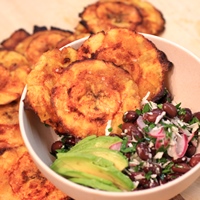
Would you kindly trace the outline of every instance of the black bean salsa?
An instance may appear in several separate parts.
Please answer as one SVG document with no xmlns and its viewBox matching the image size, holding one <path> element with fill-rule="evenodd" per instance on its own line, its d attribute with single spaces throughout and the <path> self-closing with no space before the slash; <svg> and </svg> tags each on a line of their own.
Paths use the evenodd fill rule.
<svg viewBox="0 0 200 200">
<path fill-rule="evenodd" d="M 200 125 L 200 112 L 193 113 L 189 108 L 182 108 L 180 103 L 178 104 L 172 103 L 172 99 L 168 98 L 164 101 L 157 102 L 147 101 L 148 95 L 142 100 L 142 109 L 133 111 L 131 110 L 124 113 L 123 117 L 123 122 L 120 126 L 122 131 L 121 135 L 116 135 L 112 132 L 112 128 L 109 129 L 110 133 L 110 136 L 119 137 L 123 139 L 121 144 L 112 145 L 112 149 L 117 150 L 124 154 L 128 158 L 129 166 L 122 171 L 133 181 L 136 186 L 136 190 L 152 188 L 166 183 L 179 177 L 188 171 L 200 162 L 200 149 L 199 145 Z M 51 149 L 51 154 L 56 155 L 57 150 L 64 149 L 66 152 L 80 140 L 69 134 L 61 136 L 61 140 L 53 143 Z"/>
</svg>

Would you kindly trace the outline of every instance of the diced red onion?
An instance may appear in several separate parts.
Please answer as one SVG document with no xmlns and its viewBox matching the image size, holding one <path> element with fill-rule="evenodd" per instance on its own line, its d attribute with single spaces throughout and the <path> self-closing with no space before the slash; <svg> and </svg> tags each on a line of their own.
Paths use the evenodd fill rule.
<svg viewBox="0 0 200 200">
<path fill-rule="evenodd" d="M 144 123 L 143 118 L 144 117 L 140 116 L 136 119 L 138 120 L 136 121 L 138 126 L 142 131 L 144 127 L 145 128 L 147 125 Z"/>
<path fill-rule="evenodd" d="M 148 134 L 152 137 L 156 138 L 160 137 L 161 138 L 165 137 L 165 134 L 164 129 L 161 125 L 161 127 L 154 127 Z"/>
<path fill-rule="evenodd" d="M 122 143 L 123 142 L 118 142 L 114 144 L 109 147 L 109 149 L 114 150 L 120 151 Z"/>
</svg>

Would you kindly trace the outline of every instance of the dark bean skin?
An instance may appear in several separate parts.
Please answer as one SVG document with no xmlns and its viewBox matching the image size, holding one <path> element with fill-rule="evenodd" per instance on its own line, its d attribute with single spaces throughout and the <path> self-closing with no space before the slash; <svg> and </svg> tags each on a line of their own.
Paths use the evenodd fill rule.
<svg viewBox="0 0 200 200">
<path fill-rule="evenodd" d="M 56 150 L 58 150 L 62 148 L 63 147 L 63 143 L 61 141 L 57 141 L 53 143 L 51 147 L 51 152 L 54 154 L 56 154 Z"/>
<path fill-rule="evenodd" d="M 181 163 L 177 164 L 176 163 L 173 167 L 172 165 L 172 170 L 173 172 L 183 174 L 187 172 L 191 169 L 191 166 L 189 164 L 185 163 Z"/>
<path fill-rule="evenodd" d="M 182 163 L 187 161 L 187 157 L 185 156 L 180 158 L 179 158 L 175 160 L 172 161 L 176 164 L 181 163 Z"/>
<path fill-rule="evenodd" d="M 200 112 L 197 112 L 192 115 L 195 117 L 199 120 L 200 120 Z"/>
<path fill-rule="evenodd" d="M 177 117 L 177 111 L 176 107 L 172 104 L 168 102 L 167 102 L 163 104 L 162 108 L 166 113 L 169 117 L 174 118 L 176 115 Z"/>
<path fill-rule="evenodd" d="M 166 180 L 166 182 L 168 182 L 173 180 L 181 176 L 183 174 L 177 173 L 169 173 L 171 174 L 167 174 L 165 178 Z"/>
<path fill-rule="evenodd" d="M 153 157 L 152 156 L 151 150 L 148 145 L 147 143 L 143 142 L 140 143 L 138 143 L 136 147 L 136 150 L 138 155 L 141 159 L 146 161 L 147 160 Z"/>
<path fill-rule="evenodd" d="M 155 174 L 160 175 L 162 171 L 161 165 L 160 167 L 158 164 L 155 164 L 151 163 L 147 168 L 147 166 L 143 168 L 144 172 L 147 173 L 150 171 L 153 173 L 151 174 Z"/>
<path fill-rule="evenodd" d="M 196 155 L 192 156 L 189 162 L 189 165 L 192 167 L 196 166 L 199 162 L 200 164 L 200 153 L 197 153 L 199 154 L 194 154 Z"/>
<path fill-rule="evenodd" d="M 139 182 L 139 187 L 143 188 L 144 189 L 150 188 L 149 187 L 149 179 L 148 181 L 146 178 L 138 180 Z"/>
<path fill-rule="evenodd" d="M 183 120 L 183 121 L 187 123 L 188 122 L 193 118 L 193 115 L 190 109 L 188 108 L 184 108 L 186 113 L 182 115 L 179 115 L 179 118 Z"/>
<path fill-rule="evenodd" d="M 136 121 L 138 117 L 138 114 L 134 111 L 128 111 L 124 113 L 123 118 L 122 117 L 123 122 L 132 122 L 132 123 Z"/>
<path fill-rule="evenodd" d="M 139 140 L 143 138 L 143 134 L 138 130 L 137 125 L 129 122 L 125 123 L 123 123 L 122 126 L 122 131 L 133 138 L 134 136 L 134 139 L 138 141 Z"/>
<path fill-rule="evenodd" d="M 156 180 L 152 181 L 154 182 L 150 181 L 149 180 L 148 188 L 152 188 L 156 187 L 160 185 L 158 181 Z"/>
<path fill-rule="evenodd" d="M 132 181 L 136 181 L 138 179 L 134 178 L 138 176 L 143 176 L 145 180 L 145 173 L 143 172 L 132 172 L 129 176 Z"/>
<path fill-rule="evenodd" d="M 74 146 L 78 141 L 78 138 L 75 137 L 71 135 L 71 136 L 66 137 L 64 141 L 65 146 L 70 147 L 70 146 Z"/>
<path fill-rule="evenodd" d="M 190 144 L 189 144 L 186 152 L 186 156 L 190 158 L 191 157 L 196 153 L 196 147 L 194 145 Z"/>
<path fill-rule="evenodd" d="M 157 117 L 162 113 L 162 110 L 160 109 L 154 109 L 149 113 L 145 113 L 143 116 L 144 120 L 146 120 L 153 123 L 155 122 Z"/>
</svg>

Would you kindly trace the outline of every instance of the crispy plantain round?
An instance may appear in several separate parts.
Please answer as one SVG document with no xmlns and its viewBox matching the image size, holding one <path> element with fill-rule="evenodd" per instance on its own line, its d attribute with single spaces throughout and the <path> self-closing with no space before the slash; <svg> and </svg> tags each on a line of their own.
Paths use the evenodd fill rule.
<svg viewBox="0 0 200 200">
<path fill-rule="evenodd" d="M 0 74 L 1 72 L 0 81 L 0 105 L 4 105 L 19 99 L 26 82 L 26 78 L 30 71 L 31 70 L 28 62 L 26 58 L 22 55 L 21 54 L 14 51 L 5 50 L 1 50 L 0 53 Z"/>
<path fill-rule="evenodd" d="M 20 198 L 18 199 L 46 199 L 51 200 L 58 199 L 62 200 L 67 198 L 67 195 L 63 193 L 59 190 L 51 183 L 47 180 L 37 168 L 33 162 L 30 156 L 26 151 L 20 158 L 19 156 L 17 163 L 9 168 L 9 175 L 8 179 L 10 187 L 11 187 L 14 194 Z"/>
<path fill-rule="evenodd" d="M 36 63 L 41 55 L 45 52 L 56 47 L 57 47 L 58 42 L 73 35 L 73 33 L 69 31 L 57 30 L 41 30 L 43 31 L 38 31 L 28 37 L 18 44 L 15 49 L 18 52 L 24 55 L 27 59 L 32 65 Z"/>
<path fill-rule="evenodd" d="M 77 54 L 77 59 L 80 60 L 91 58 L 93 57 L 93 53 L 95 53 L 101 46 L 103 42 L 105 35 L 105 33 L 106 32 L 102 31 L 95 34 L 92 34 L 88 39 L 84 41 L 83 45 L 78 49 Z"/>
<path fill-rule="evenodd" d="M 138 87 L 127 72 L 111 63 L 98 60 L 88 59 L 90 60 L 86 60 L 73 62 L 61 75 L 55 86 L 52 90 L 51 101 L 54 111 L 58 118 L 58 123 L 59 125 L 56 130 L 60 133 L 70 133 L 78 137 L 84 138 L 88 135 L 94 134 L 99 135 L 104 135 L 108 120 L 112 120 L 113 132 L 118 133 L 121 131 L 118 127 L 122 122 L 122 115 L 126 110 L 140 108 L 140 98 L 138 92 Z"/>
<path fill-rule="evenodd" d="M 97 2 L 92 4 L 91 4 L 84 9 L 79 15 L 81 19 L 80 23 L 91 33 L 96 33 L 103 30 L 107 31 L 111 28 L 117 27 L 126 28 L 140 32 L 145 33 L 156 35 L 160 34 L 164 31 L 165 27 L 165 20 L 162 13 L 150 3 L 146 1 L 140 0 L 101 0 Z"/>
<path fill-rule="evenodd" d="M 0 105 L 0 125 L 12 125 L 17 124 L 19 123 L 18 116 L 19 105 L 19 101 L 16 101 L 12 102 L 8 104 L 4 105 Z"/>
<path fill-rule="evenodd" d="M 122 2 L 111 2 L 107 1 L 109 2 L 98 2 L 94 4 L 92 4 L 85 8 L 83 12 L 80 15 L 82 22 L 91 33 L 96 33 L 103 30 L 107 31 L 111 28 L 118 27 L 122 27 L 127 28 L 133 30 L 135 30 L 138 24 L 142 23 L 142 17 L 139 11 L 135 6 L 126 4 Z"/>
<path fill-rule="evenodd" d="M 98 59 L 112 62 L 117 65 L 121 67 L 129 72 L 133 79 L 138 85 L 140 97 L 143 98 L 149 91 L 150 93 L 149 99 L 154 100 L 158 99 L 163 94 L 164 90 L 164 83 L 167 72 L 171 67 L 172 63 L 168 60 L 166 56 L 162 51 L 158 50 L 154 44 L 142 35 L 133 31 L 127 29 L 121 28 L 113 28 L 106 32 L 103 38 L 99 39 L 98 35 L 90 37 L 90 42 L 86 41 L 78 50 L 78 55 L 79 59 L 83 59 L 87 57 L 91 57 Z M 98 43 L 98 47 L 96 48 L 96 43 Z M 95 44 L 95 48 L 91 45 Z"/>
<path fill-rule="evenodd" d="M 69 47 L 68 48 L 64 48 L 61 52 L 57 49 L 52 49 L 45 53 L 40 57 L 38 62 L 30 73 L 27 78 L 27 94 L 24 103 L 25 103 L 25 107 L 26 109 L 30 109 L 37 113 L 40 118 L 42 122 L 49 124 L 53 126 L 53 124 L 52 119 L 54 115 L 52 115 L 51 111 L 52 109 L 50 103 L 50 92 L 65 67 L 66 67 L 72 62 L 77 59 L 76 58 L 76 50 L 73 49 Z"/>
<path fill-rule="evenodd" d="M 9 37 L 1 42 L 1 44 L 3 47 L 4 48 L 10 50 L 14 50 L 18 43 L 19 43 L 25 39 L 26 38 L 30 36 L 30 34 L 25 30 L 21 28 L 22 29 L 19 29 L 13 32 L 10 37 Z"/>
</svg>

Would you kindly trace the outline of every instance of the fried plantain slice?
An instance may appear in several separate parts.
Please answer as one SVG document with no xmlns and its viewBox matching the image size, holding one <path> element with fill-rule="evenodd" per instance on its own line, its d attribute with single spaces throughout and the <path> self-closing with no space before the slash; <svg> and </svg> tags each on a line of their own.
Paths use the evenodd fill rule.
<svg viewBox="0 0 200 200">
<path fill-rule="evenodd" d="M 20 98 L 23 89 L 25 85 L 26 79 L 27 76 L 30 71 L 30 67 L 28 62 L 26 58 L 22 55 L 14 51 L 5 50 L 1 50 L 0 53 L 0 74 L 1 72 L 0 81 L 0 105 L 4 105 L 16 100 Z"/>
<path fill-rule="evenodd" d="M 10 37 L 2 41 L 1 44 L 3 47 L 4 48 L 10 50 L 14 50 L 18 43 L 22 41 L 29 36 L 31 35 L 25 30 L 21 28 L 22 29 L 19 29 L 12 33 Z"/>
<path fill-rule="evenodd" d="M 16 101 L 12 102 L 8 104 L 4 105 L 0 105 L 0 124 L 3 125 L 11 125 L 18 124 L 19 120 L 18 119 L 19 101 Z"/>
<path fill-rule="evenodd" d="M 21 136 L 20 130 L 19 128 L 19 124 L 9 125 L 4 124 L 6 125 L 4 125 L 0 124 L 0 140 L 1 142 L 5 142 L 9 144 L 13 147 L 24 145 L 23 140 Z"/>
<path fill-rule="evenodd" d="M 87 34 L 91 34 L 87 28 L 83 25 L 85 23 L 81 21 L 75 26 L 74 31 L 74 33 L 78 35 L 83 33 Z"/>
<path fill-rule="evenodd" d="M 165 27 L 165 19 L 162 13 L 149 2 L 145 1 L 137 0 L 132 0 L 134 5 L 139 9 L 142 14 L 143 18 L 143 21 L 141 25 L 140 23 L 137 27 L 136 31 L 147 33 L 155 35 L 159 35 L 160 34 L 164 31 Z"/>
<path fill-rule="evenodd" d="M 89 33 L 73 33 L 71 36 L 67 37 L 66 37 L 57 43 L 56 48 L 60 49 L 61 48 L 70 43 L 76 40 L 86 37 L 90 35 Z"/>
<path fill-rule="evenodd" d="M 88 39 L 84 41 L 83 45 L 81 45 L 81 48 L 80 46 L 77 52 L 77 58 L 78 60 L 82 60 L 86 58 L 87 60 L 87 58 L 91 58 L 93 57 L 93 53 L 95 53 L 101 46 L 103 42 L 105 36 L 105 32 L 102 31 L 95 34 L 92 34 Z"/>
<path fill-rule="evenodd" d="M 0 199 L 12 200 L 13 199 L 17 200 L 21 200 L 13 191 L 10 185 L 9 180 L 9 171 L 11 167 L 17 164 L 19 158 L 27 151 L 24 145 L 23 146 L 13 147 L 5 142 L 0 142 L 0 178 L 1 176 L 0 183 L 1 190 L 0 195 Z"/>
<path fill-rule="evenodd" d="M 58 42 L 73 35 L 74 34 L 70 31 L 66 31 L 58 29 L 55 28 L 51 30 L 46 30 L 44 27 L 41 32 L 41 29 L 40 29 L 36 31 L 35 29 L 35 33 L 31 35 L 18 44 L 15 49 L 18 52 L 24 55 L 27 59 L 32 65 L 36 63 L 41 55 L 45 52 L 56 47 L 57 47 Z"/>
<path fill-rule="evenodd" d="M 82 22 L 91 33 L 96 33 L 103 30 L 107 31 L 111 28 L 118 27 L 122 27 L 127 28 L 133 30 L 135 30 L 138 24 L 142 23 L 142 19 L 141 15 L 139 11 L 135 6 L 126 4 L 125 3 L 116 1 L 117 2 L 112 2 L 106 1 L 108 2 L 97 2 L 86 7 L 83 12 L 78 15 L 82 18 Z"/>
<path fill-rule="evenodd" d="M 52 120 L 53 116 L 51 112 L 50 97 L 50 92 L 52 88 L 55 84 L 59 78 L 64 68 L 68 66 L 69 64 L 75 60 L 76 60 L 76 50 L 70 47 L 67 48 L 65 48 L 61 51 L 57 50 L 59 49 L 54 49 L 50 50 L 42 55 L 32 71 L 30 73 L 27 78 L 27 83 L 28 87 L 27 90 L 27 94 L 24 102 L 25 104 L 25 108 L 27 109 L 31 109 L 36 113 L 37 113 L 43 123 L 52 124 Z"/>
<path fill-rule="evenodd" d="M 18 199 L 40 199 L 51 200 L 55 199 L 62 200 L 67 199 L 67 195 L 64 194 L 60 191 L 44 177 L 34 164 L 30 157 L 30 156 L 26 151 L 18 160 L 18 162 L 10 168 L 8 172 L 7 171 L 9 183 L 11 187 L 14 194 L 20 198 Z"/>
<path fill-rule="evenodd" d="M 101 45 L 98 49 L 94 48 L 95 51 L 89 51 L 93 48 L 88 46 L 87 41 L 80 47 L 78 51 L 78 55 L 84 54 L 81 52 L 89 52 L 90 55 L 83 55 L 90 57 L 91 54 L 94 58 L 98 59 L 112 62 L 126 70 L 130 73 L 133 79 L 138 85 L 140 97 L 143 98 L 149 91 L 150 93 L 149 100 L 156 100 L 160 98 L 164 91 L 164 83 L 167 71 L 172 67 L 172 63 L 168 60 L 166 56 L 162 51 L 158 50 L 154 44 L 142 35 L 133 31 L 127 29 L 121 28 L 114 28 L 104 34 L 105 36 Z M 90 37 L 90 45 L 96 44 L 95 37 Z"/>
<path fill-rule="evenodd" d="M 62 74 L 56 85 L 52 90 L 51 100 L 53 108 L 58 118 L 58 122 L 59 126 L 55 129 L 60 133 L 70 133 L 78 137 L 84 138 L 88 135 L 94 134 L 99 135 L 105 135 L 105 130 L 108 120 L 112 120 L 112 125 L 114 133 L 119 133 L 118 125 L 122 123 L 122 115 L 126 110 L 140 108 L 140 98 L 138 94 L 138 88 L 128 73 L 121 68 L 117 67 L 110 62 L 106 62 L 98 60 L 89 59 L 87 60 L 73 62 Z"/>
</svg>

